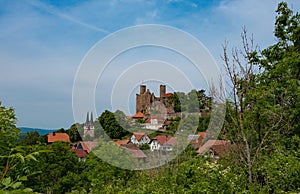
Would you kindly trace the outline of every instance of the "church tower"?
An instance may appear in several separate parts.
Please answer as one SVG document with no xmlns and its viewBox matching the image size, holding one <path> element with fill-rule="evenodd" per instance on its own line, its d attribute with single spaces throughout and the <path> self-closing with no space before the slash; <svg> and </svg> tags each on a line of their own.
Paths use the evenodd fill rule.
<svg viewBox="0 0 300 194">
<path fill-rule="evenodd" d="M 89 112 L 87 112 L 86 123 L 85 121 L 84 127 L 84 131 L 83 138 L 87 137 L 88 136 L 92 137 L 93 139 L 94 135 L 94 131 L 93 118 L 93 114 L 91 111 L 91 116 L 89 120 Z"/>
</svg>

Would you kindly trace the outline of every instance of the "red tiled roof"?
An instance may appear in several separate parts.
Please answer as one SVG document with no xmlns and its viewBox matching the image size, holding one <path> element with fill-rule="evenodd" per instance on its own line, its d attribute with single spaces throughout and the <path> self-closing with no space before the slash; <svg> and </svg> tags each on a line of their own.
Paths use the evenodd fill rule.
<svg viewBox="0 0 300 194">
<path fill-rule="evenodd" d="M 203 138 L 207 137 L 206 136 L 206 132 L 198 132 L 199 135 Z"/>
<path fill-rule="evenodd" d="M 139 142 L 143 136 L 147 134 L 143 132 L 133 132 L 133 134 L 136 138 Z"/>
<path fill-rule="evenodd" d="M 176 143 L 176 139 L 174 137 L 170 136 L 160 136 L 160 135 L 155 137 L 151 140 L 157 140 L 161 146 L 162 145 L 166 144 L 175 145 Z"/>
<path fill-rule="evenodd" d="M 120 146 L 122 145 L 125 145 L 129 143 L 129 140 L 127 139 L 123 139 L 125 140 L 118 140 L 117 139 L 116 144 Z"/>
<path fill-rule="evenodd" d="M 88 153 L 90 153 L 92 149 L 96 147 L 97 146 L 97 142 L 90 141 L 86 141 L 84 142 L 80 142 L 80 143 L 82 146 L 83 150 L 84 150 Z"/>
<path fill-rule="evenodd" d="M 124 147 L 127 151 L 131 153 L 133 157 L 139 159 L 143 158 L 147 158 L 147 157 L 142 150 L 140 150 L 138 146 L 132 143 L 127 143 L 129 144 L 125 144 L 121 146 Z"/>
<path fill-rule="evenodd" d="M 133 157 L 136 158 L 147 158 L 147 157 L 142 150 L 130 150 L 130 152 L 131 152 Z"/>
<path fill-rule="evenodd" d="M 129 144 L 124 144 L 121 146 L 129 149 L 132 150 L 139 150 L 138 146 L 132 143 L 127 143 Z"/>
<path fill-rule="evenodd" d="M 144 118 L 144 114 L 141 112 L 140 112 L 136 113 L 136 114 L 131 117 L 133 118 Z"/>
<path fill-rule="evenodd" d="M 206 152 L 211 148 L 212 148 L 213 145 L 215 149 L 218 150 L 222 150 L 221 146 L 222 147 L 229 146 L 229 142 L 225 140 L 209 140 L 197 150 L 197 153 L 202 154 Z"/>
<path fill-rule="evenodd" d="M 173 146 L 177 144 L 177 140 L 173 137 L 172 137 L 168 139 L 166 144 L 171 145 Z"/>
<path fill-rule="evenodd" d="M 78 157 L 78 158 L 82 158 L 86 156 L 86 152 L 84 150 L 80 149 L 72 149 L 72 151 L 76 153 Z"/>
<path fill-rule="evenodd" d="M 196 135 L 192 135 L 188 136 L 191 138 L 187 140 L 190 140 L 190 144 L 192 145 L 192 148 L 197 149 L 199 148 L 203 140 L 203 138 L 204 140 L 206 136 L 206 132 L 198 132 L 198 134 Z"/>
<path fill-rule="evenodd" d="M 230 151 L 231 147 L 229 143 L 228 143 L 224 145 L 212 145 L 211 149 L 212 149 L 213 152 L 220 156 L 224 156 L 226 153 Z"/>
<path fill-rule="evenodd" d="M 169 97 L 173 95 L 172 93 L 167 93 L 166 92 L 165 97 Z"/>
<path fill-rule="evenodd" d="M 66 133 L 61 133 L 53 132 L 47 135 L 47 139 L 48 143 L 52 143 L 58 141 L 66 142 L 70 142 L 70 139 L 68 134 Z"/>
</svg>

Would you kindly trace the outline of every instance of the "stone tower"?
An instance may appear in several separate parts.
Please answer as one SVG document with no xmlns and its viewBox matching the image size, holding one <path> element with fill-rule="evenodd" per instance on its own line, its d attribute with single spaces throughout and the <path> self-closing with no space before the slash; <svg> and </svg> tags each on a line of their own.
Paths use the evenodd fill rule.
<svg viewBox="0 0 300 194">
<path fill-rule="evenodd" d="M 136 113 L 140 112 L 144 113 L 144 114 L 149 112 L 150 105 L 151 103 L 151 99 L 154 94 L 151 94 L 148 88 L 147 92 L 146 90 L 146 86 L 144 85 L 140 85 L 140 93 L 138 94 L 136 94 Z"/>
<path fill-rule="evenodd" d="M 86 123 L 85 121 L 84 127 L 84 131 L 83 138 L 87 137 L 88 136 L 92 137 L 93 139 L 94 135 L 94 131 L 93 118 L 93 114 L 91 111 L 91 116 L 89 120 L 89 112 L 87 112 Z"/>
<path fill-rule="evenodd" d="M 161 99 L 165 98 L 166 94 L 166 86 L 164 85 L 160 85 L 160 99 Z"/>
<path fill-rule="evenodd" d="M 160 92 L 159 97 L 155 97 L 154 93 L 150 93 L 149 89 L 146 88 L 146 85 L 140 85 L 140 93 L 136 95 L 136 113 L 141 112 L 147 115 L 151 113 L 151 108 L 157 109 L 159 113 L 167 114 L 174 113 L 174 109 L 172 105 L 169 102 L 168 96 L 172 95 L 171 93 L 167 94 L 166 93 L 166 85 L 160 85 Z"/>
</svg>

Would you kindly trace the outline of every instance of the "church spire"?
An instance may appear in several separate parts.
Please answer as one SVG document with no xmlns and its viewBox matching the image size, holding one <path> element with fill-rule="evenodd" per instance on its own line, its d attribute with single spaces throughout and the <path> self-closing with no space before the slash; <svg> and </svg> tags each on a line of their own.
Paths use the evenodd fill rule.
<svg viewBox="0 0 300 194">
<path fill-rule="evenodd" d="M 87 125 L 89 122 L 89 112 L 87 112 L 86 123 Z"/>
<path fill-rule="evenodd" d="M 93 112 L 91 112 L 91 117 L 90 124 L 93 124 Z"/>
<path fill-rule="evenodd" d="M 83 138 L 84 138 L 88 136 L 92 138 L 94 137 L 94 132 L 93 117 L 93 113 L 87 112 L 86 123 L 84 125 L 84 131 Z M 90 117 L 89 115 L 90 113 Z"/>
</svg>

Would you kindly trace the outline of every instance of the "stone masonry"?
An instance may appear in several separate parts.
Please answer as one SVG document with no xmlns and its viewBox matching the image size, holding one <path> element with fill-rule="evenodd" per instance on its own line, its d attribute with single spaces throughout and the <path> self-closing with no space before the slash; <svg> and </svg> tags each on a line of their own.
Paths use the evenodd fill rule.
<svg viewBox="0 0 300 194">
<path fill-rule="evenodd" d="M 169 97 L 173 94 L 169 93 L 166 93 L 166 86 L 164 85 L 160 85 L 160 95 L 159 97 L 155 97 L 154 93 L 150 93 L 149 89 L 146 89 L 146 85 L 140 85 L 140 93 L 136 95 L 136 113 L 141 112 L 147 115 L 148 114 L 170 114 L 174 113 L 174 109 L 171 103 L 169 103 Z"/>
</svg>

